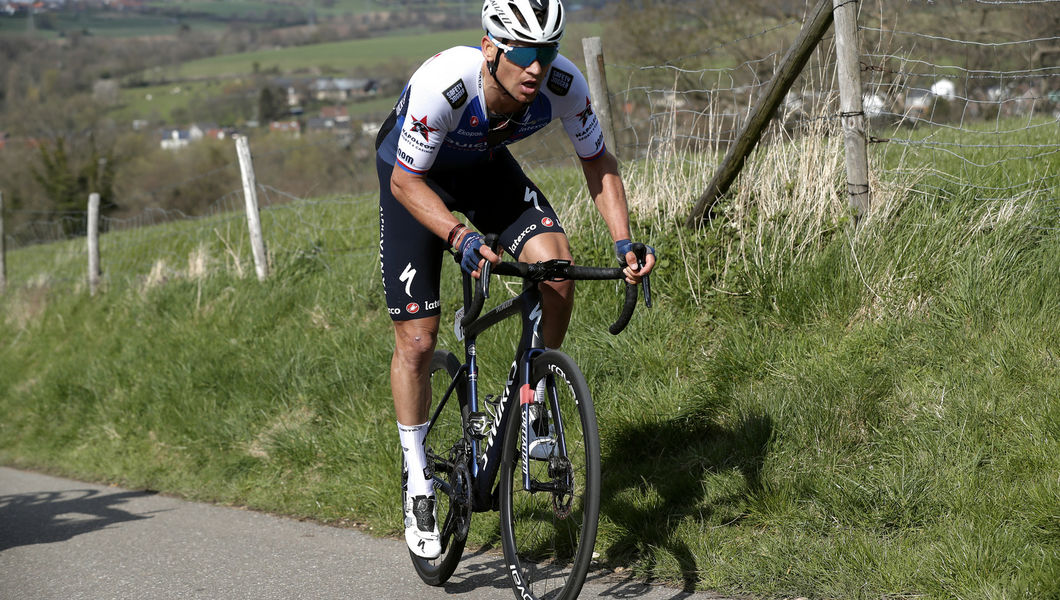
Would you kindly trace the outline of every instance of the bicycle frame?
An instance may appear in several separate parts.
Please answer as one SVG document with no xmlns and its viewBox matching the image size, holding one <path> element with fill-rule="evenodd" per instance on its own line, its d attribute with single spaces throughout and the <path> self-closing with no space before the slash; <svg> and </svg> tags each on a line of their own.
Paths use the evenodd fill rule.
<svg viewBox="0 0 1060 600">
<path fill-rule="evenodd" d="M 479 413 L 477 336 L 491 327 L 513 316 L 521 315 L 522 323 L 521 336 L 489 434 L 482 442 L 465 430 L 464 435 L 471 448 L 472 461 L 470 465 L 472 510 L 476 512 L 496 510 L 496 480 L 499 470 L 504 435 L 517 397 L 523 414 L 523 444 L 524 484 L 528 490 L 531 485 L 529 473 L 525 466 L 528 453 L 530 419 L 529 411 L 536 392 L 530 387 L 531 365 L 534 358 L 544 351 L 540 330 L 541 318 L 541 296 L 536 284 L 526 283 L 522 292 L 487 311 L 464 328 L 465 360 L 430 419 L 432 425 L 456 388 L 466 381 L 468 411 L 472 414 Z M 473 282 L 469 274 L 463 273 L 465 308 L 470 304 Z M 556 428 L 560 452 L 565 452 L 562 423 L 557 421 Z"/>
<path fill-rule="evenodd" d="M 479 408 L 477 385 L 478 368 L 476 343 L 478 335 L 495 325 L 515 315 L 521 315 L 521 334 L 492 426 L 481 453 L 481 458 L 477 458 L 472 466 L 472 490 L 473 506 L 483 510 L 495 509 L 495 483 L 499 468 L 504 436 L 518 399 L 523 419 L 523 441 L 522 452 L 524 469 L 523 476 L 525 489 L 530 489 L 530 476 L 526 468 L 529 449 L 530 408 L 533 402 L 535 392 L 530 385 L 532 360 L 545 350 L 540 330 L 542 314 L 540 291 L 535 283 L 525 282 L 521 294 L 507 300 L 483 314 L 465 328 L 465 351 L 468 368 L 468 399 L 471 412 L 477 412 Z M 472 279 L 465 274 L 465 305 L 470 304 Z M 563 448 L 562 424 L 557 422 L 556 429 L 561 452 Z M 472 457 L 480 457 L 478 441 L 472 438 Z"/>
</svg>

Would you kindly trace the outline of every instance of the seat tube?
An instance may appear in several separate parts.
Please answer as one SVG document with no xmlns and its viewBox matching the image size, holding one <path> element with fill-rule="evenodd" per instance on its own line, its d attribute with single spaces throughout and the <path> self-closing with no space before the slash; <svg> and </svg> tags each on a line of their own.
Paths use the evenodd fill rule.
<svg viewBox="0 0 1060 600">
<path fill-rule="evenodd" d="M 476 342 L 475 338 L 466 338 L 465 343 L 466 360 L 468 365 L 467 378 L 468 410 L 472 413 L 477 413 L 479 409 L 478 404 L 478 391 L 477 387 L 478 373 Z M 472 449 L 472 457 L 479 457 L 479 447 L 480 441 L 469 435 Z M 471 474 L 473 479 L 479 475 L 480 464 L 478 460 L 471 460 Z M 464 432 L 466 436 L 468 432 Z"/>
<path fill-rule="evenodd" d="M 535 389 L 531 386 L 532 364 L 533 356 L 540 353 L 541 349 L 529 349 L 524 354 L 522 366 L 522 375 L 519 395 L 522 432 L 521 451 L 522 475 L 524 489 L 530 490 L 529 457 L 529 444 L 531 437 L 531 422 L 530 413 L 535 395 Z"/>
</svg>

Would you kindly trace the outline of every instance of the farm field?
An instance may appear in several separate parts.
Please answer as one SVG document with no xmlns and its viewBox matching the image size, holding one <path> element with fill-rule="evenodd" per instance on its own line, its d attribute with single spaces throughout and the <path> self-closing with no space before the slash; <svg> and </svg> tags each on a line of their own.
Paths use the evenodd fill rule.
<svg viewBox="0 0 1060 600">
<path fill-rule="evenodd" d="M 110 12 L 86 11 L 80 14 L 62 13 L 48 13 L 36 16 L 32 29 L 28 18 L 20 16 L 0 18 L 0 36 L 26 36 L 30 35 L 51 38 L 56 38 L 69 33 L 87 34 L 93 36 L 115 38 L 131 38 L 145 36 L 165 36 L 177 34 L 183 26 L 193 31 L 221 33 L 227 28 L 227 24 L 213 19 L 192 17 L 177 19 L 167 16 L 143 14 L 122 14 Z"/>
</svg>

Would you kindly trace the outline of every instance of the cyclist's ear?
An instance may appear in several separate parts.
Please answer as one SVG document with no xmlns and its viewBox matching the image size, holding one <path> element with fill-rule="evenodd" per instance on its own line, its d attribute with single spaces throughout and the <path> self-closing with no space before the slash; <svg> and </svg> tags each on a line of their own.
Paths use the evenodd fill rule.
<svg viewBox="0 0 1060 600">
<path fill-rule="evenodd" d="M 498 49 L 489 38 L 490 37 L 484 35 L 481 42 L 481 49 L 486 62 L 492 62 L 494 59 Z"/>
</svg>

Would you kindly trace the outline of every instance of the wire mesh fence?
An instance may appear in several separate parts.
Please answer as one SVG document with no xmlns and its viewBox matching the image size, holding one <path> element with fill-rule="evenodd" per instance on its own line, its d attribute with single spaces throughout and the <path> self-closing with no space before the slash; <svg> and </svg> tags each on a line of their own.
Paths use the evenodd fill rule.
<svg viewBox="0 0 1060 600">
<path fill-rule="evenodd" d="M 910 3 L 883 0 L 857 3 L 864 105 L 873 181 L 914 179 L 916 195 L 988 201 L 1046 197 L 1060 217 L 1060 34 L 1060 0 L 1034 0 Z M 604 39 L 617 153 L 626 162 L 669 160 L 667 168 L 700 170 L 706 179 L 726 148 L 735 142 L 749 114 L 802 25 L 802 15 L 748 21 L 741 31 L 727 26 L 728 41 L 707 41 L 699 51 L 681 54 L 656 65 L 612 60 Z M 335 194 L 297 176 L 316 155 L 334 153 L 335 139 L 325 138 L 255 154 L 262 218 L 271 260 L 313 259 L 327 265 L 347 260 L 376 260 L 376 219 L 371 207 L 377 185 L 370 134 L 344 142 L 353 146 L 351 163 L 336 161 L 327 168 L 348 170 L 349 193 Z M 178 189 L 210 177 L 230 190 L 196 215 L 157 206 L 131 217 L 103 218 L 101 243 L 105 283 L 196 274 L 209 260 L 243 275 L 251 266 L 235 150 L 222 167 L 194 174 L 169 188 L 139 192 L 163 202 Z M 8 288 L 38 281 L 78 284 L 84 279 L 83 242 L 70 234 L 83 229 L 84 212 L 60 214 L 20 214 L 19 227 L 6 229 Z M 835 135 L 840 121 L 834 40 L 825 36 L 776 113 L 764 143 L 806 135 Z M 555 124 L 512 149 L 525 167 L 556 183 L 562 165 L 580 171 L 561 127 Z M 47 255 L 34 247 L 46 243 L 60 245 L 60 252 Z M 685 202 L 690 205 L 700 190 L 688 188 Z"/>
</svg>

